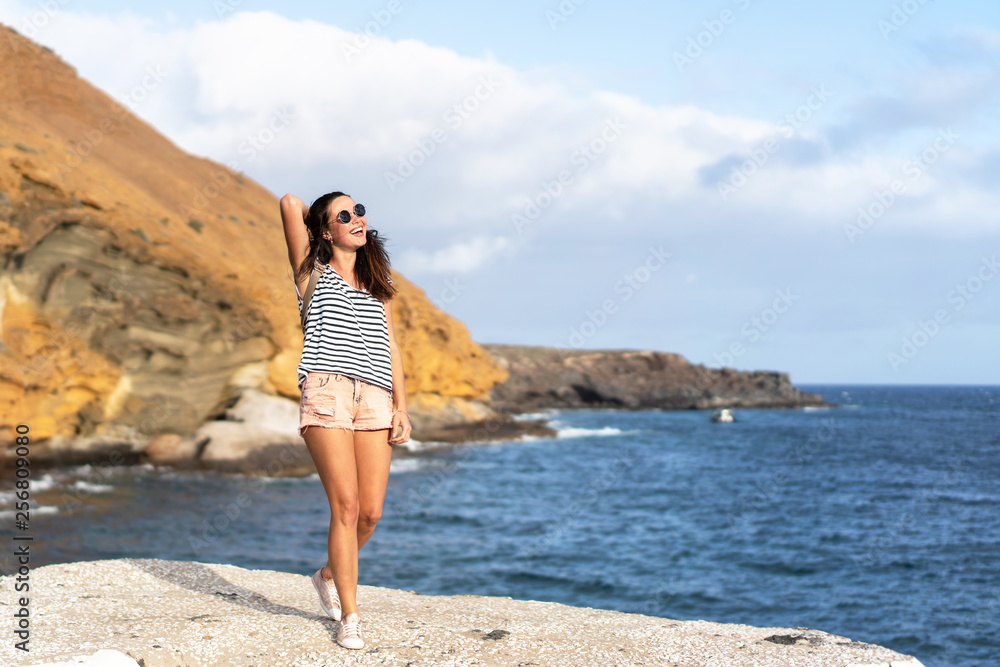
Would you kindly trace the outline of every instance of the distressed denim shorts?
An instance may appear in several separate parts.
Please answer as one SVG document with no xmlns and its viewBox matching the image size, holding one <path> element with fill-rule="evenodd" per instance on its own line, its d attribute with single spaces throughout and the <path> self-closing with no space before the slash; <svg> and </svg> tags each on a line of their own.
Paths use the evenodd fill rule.
<svg viewBox="0 0 1000 667">
<path fill-rule="evenodd" d="M 308 425 L 326 428 L 342 428 L 352 430 L 369 430 L 390 429 L 393 410 L 391 392 L 379 386 L 338 373 L 309 372 L 305 378 L 301 392 L 299 434 L 303 436 Z"/>
</svg>

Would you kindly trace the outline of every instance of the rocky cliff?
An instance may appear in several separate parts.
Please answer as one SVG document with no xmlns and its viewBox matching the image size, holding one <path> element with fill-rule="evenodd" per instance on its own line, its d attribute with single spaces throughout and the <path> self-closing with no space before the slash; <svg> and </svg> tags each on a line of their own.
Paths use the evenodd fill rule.
<svg viewBox="0 0 1000 667">
<path fill-rule="evenodd" d="M 520 411 L 545 408 L 706 409 L 728 407 L 782 408 L 827 405 L 819 395 L 806 393 L 793 386 L 787 374 L 767 371 L 743 372 L 728 368 L 712 369 L 690 363 L 680 355 L 653 351 L 621 350 L 568 350 L 542 347 L 484 344 L 483 348 L 497 359 L 509 375 L 507 380 L 493 387 L 491 395 L 497 409 Z"/>
<path fill-rule="evenodd" d="M 15 423 L 29 424 L 34 441 L 56 448 L 103 439 L 141 444 L 166 433 L 187 435 L 234 403 L 248 388 L 298 401 L 295 370 L 302 347 L 297 305 L 275 196 L 250 179 L 216 163 L 186 154 L 125 108 L 83 80 L 54 54 L 0 25 L 0 385 L 0 435 L 9 446 Z M 436 309 L 417 287 L 396 273 L 393 312 L 404 360 L 408 401 L 416 430 L 489 417 L 489 389 L 507 374 L 471 340 L 464 325 Z"/>
</svg>

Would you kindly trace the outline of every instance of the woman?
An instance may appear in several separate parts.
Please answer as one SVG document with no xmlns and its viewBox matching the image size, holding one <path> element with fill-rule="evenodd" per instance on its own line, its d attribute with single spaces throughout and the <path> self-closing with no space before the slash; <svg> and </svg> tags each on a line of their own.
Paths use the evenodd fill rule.
<svg viewBox="0 0 1000 667">
<path fill-rule="evenodd" d="M 391 445 L 408 441 L 412 428 L 407 414 L 402 359 L 395 337 L 390 300 L 396 292 L 389 274 L 389 259 L 376 232 L 368 228 L 364 207 L 342 192 L 331 192 L 319 198 L 307 209 L 301 200 L 289 194 L 281 198 L 280 209 L 300 310 L 313 267 L 322 270 L 307 310 L 302 357 L 297 370 L 301 395 L 299 428 L 319 474 L 331 508 L 327 563 L 312 576 L 323 610 L 341 623 L 336 642 L 349 649 L 364 648 L 357 603 L 358 552 L 372 535 L 382 511 L 390 467 Z"/>
</svg>

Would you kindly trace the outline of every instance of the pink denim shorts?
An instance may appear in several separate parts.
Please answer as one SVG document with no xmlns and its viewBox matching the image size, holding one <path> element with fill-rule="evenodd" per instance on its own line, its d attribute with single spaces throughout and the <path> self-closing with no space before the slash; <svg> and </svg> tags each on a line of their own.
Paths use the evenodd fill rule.
<svg viewBox="0 0 1000 667">
<path fill-rule="evenodd" d="M 390 429 L 393 410 L 391 392 L 379 386 L 338 373 L 309 372 L 305 378 L 301 392 L 299 434 L 303 436 L 308 425 L 326 428 L 342 428 L 352 430 L 369 430 Z"/>
</svg>

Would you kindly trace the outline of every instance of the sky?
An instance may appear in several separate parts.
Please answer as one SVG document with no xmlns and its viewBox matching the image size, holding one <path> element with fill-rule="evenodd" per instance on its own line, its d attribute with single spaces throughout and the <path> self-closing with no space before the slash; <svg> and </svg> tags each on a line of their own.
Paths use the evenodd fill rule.
<svg viewBox="0 0 1000 667">
<path fill-rule="evenodd" d="M 115 0 L 0 1 L 0 21 L 56 51 L 90 82 L 120 100 L 186 151 L 230 165 L 279 195 L 290 192 L 309 202 L 328 191 L 343 190 L 367 206 L 369 224 L 385 237 L 393 266 L 468 327 L 474 341 L 593 349 L 647 349 L 675 352 L 705 366 L 788 372 L 795 383 L 994 384 L 1000 382 L 1000 121 L 1000 3 L 918 0 L 794 3 L 788 0 L 716 0 L 702 3 L 559 0 L 496 3 L 392 0 L 363 2 L 213 0 L 134 3 Z"/>
</svg>

